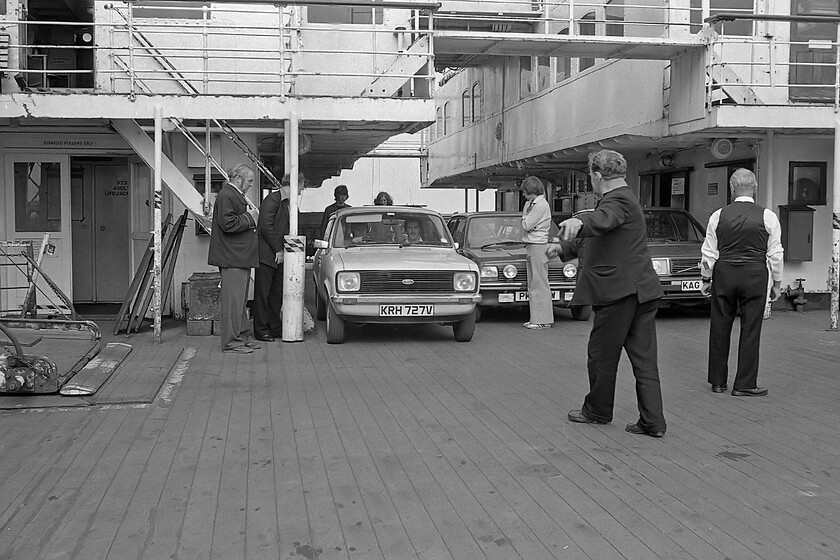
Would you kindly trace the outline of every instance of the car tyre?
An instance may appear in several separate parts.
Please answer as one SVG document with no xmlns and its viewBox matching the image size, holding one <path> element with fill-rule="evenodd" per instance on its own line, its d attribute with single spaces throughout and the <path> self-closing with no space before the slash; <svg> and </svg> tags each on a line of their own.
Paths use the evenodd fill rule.
<svg viewBox="0 0 840 560">
<path fill-rule="evenodd" d="M 476 313 L 474 310 L 472 313 L 462 320 L 457 322 L 453 325 L 454 337 L 457 342 L 469 342 L 473 338 L 476 321 Z"/>
<path fill-rule="evenodd" d="M 592 306 L 588 305 L 576 305 L 570 307 L 570 309 L 573 319 L 577 321 L 588 321 L 591 315 L 592 311 Z"/>
<path fill-rule="evenodd" d="M 315 296 L 315 315 L 317 320 L 322 321 L 327 320 L 327 311 L 326 304 L 316 287 Z"/>
<path fill-rule="evenodd" d="M 481 306 L 477 305 L 476 304 L 475 311 L 475 323 L 479 323 L 481 321 L 483 312 L 484 310 Z"/>
<path fill-rule="evenodd" d="M 345 329 L 345 320 L 339 316 L 331 305 L 329 305 L 326 312 L 327 332 L 327 340 L 328 344 L 340 344 L 344 341 Z"/>
</svg>

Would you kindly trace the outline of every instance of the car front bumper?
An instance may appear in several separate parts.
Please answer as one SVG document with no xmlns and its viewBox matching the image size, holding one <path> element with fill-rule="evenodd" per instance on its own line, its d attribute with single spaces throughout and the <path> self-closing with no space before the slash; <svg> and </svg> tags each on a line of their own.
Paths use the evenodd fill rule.
<svg viewBox="0 0 840 560">
<path fill-rule="evenodd" d="M 413 295 L 413 297 L 376 295 L 353 295 L 347 294 L 335 295 L 331 297 L 331 302 L 337 314 L 349 322 L 411 323 L 433 323 L 457 321 L 463 319 L 474 311 L 476 304 L 480 302 L 481 298 L 480 294 L 470 293 L 454 295 Z M 409 308 L 415 311 L 418 307 L 433 306 L 432 313 L 424 315 L 383 315 L 381 306 Z"/>
</svg>

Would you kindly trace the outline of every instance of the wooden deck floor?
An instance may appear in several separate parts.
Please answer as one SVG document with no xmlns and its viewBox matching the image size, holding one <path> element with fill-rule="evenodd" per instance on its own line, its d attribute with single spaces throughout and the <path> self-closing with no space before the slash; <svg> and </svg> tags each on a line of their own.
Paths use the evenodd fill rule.
<svg viewBox="0 0 840 560">
<path fill-rule="evenodd" d="M 827 331 L 828 312 L 777 312 L 765 323 L 760 384 L 770 388 L 769 397 L 749 399 L 711 393 L 705 379 L 708 318 L 700 314 L 664 313 L 658 320 L 660 362 L 669 433 L 661 440 L 624 433 L 623 426 L 638 418 L 629 364 L 622 360 L 613 424 L 601 426 L 571 424 L 564 418 L 569 409 L 578 408 L 586 392 L 585 349 L 591 323 L 577 323 L 558 310 L 556 327 L 542 332 L 522 329 L 522 315 L 492 315 L 479 325 L 472 343 L 455 343 L 450 328 L 427 326 L 412 330 L 375 326 L 350 329 L 345 345 L 327 345 L 322 331 L 299 343 L 275 343 L 247 356 L 221 354 L 217 339 L 170 335 L 154 359 L 178 355 L 183 347 L 196 349 L 185 371 L 175 371 L 163 394 L 151 403 L 0 411 L 0 560 L 91 559 L 424 559 L 428 560 L 511 559 L 671 559 L 836 560 L 840 552 L 840 334 Z"/>
</svg>

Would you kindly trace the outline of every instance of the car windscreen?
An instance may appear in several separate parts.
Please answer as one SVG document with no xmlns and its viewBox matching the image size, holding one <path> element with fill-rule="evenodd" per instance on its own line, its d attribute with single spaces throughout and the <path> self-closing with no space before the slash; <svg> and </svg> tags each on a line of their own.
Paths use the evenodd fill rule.
<svg viewBox="0 0 840 560">
<path fill-rule="evenodd" d="M 647 237 L 649 242 L 702 242 L 706 236 L 702 227 L 691 215 L 686 212 L 662 211 L 646 211 L 645 216 L 647 228 Z"/>
<path fill-rule="evenodd" d="M 517 215 L 490 215 L 486 216 L 474 216 L 469 220 L 465 237 L 466 241 L 466 247 L 478 249 L 495 245 L 510 245 L 523 243 L 524 231 L 521 225 L 521 217 Z M 549 231 L 550 240 L 559 240 L 559 230 L 552 221 Z"/>
<path fill-rule="evenodd" d="M 393 211 L 377 212 L 370 212 L 345 214 L 338 219 L 333 231 L 333 244 L 337 247 L 347 247 L 373 245 L 420 246 L 451 246 L 450 237 L 440 216 L 426 213 Z"/>
</svg>

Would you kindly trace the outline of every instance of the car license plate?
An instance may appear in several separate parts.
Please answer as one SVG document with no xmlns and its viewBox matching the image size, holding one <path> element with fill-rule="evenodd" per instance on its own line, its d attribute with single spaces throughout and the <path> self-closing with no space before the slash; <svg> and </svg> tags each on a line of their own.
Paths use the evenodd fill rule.
<svg viewBox="0 0 840 560">
<path fill-rule="evenodd" d="M 699 291 L 701 288 L 701 280 L 685 280 L 681 282 L 681 291 Z"/>
<path fill-rule="evenodd" d="M 519 302 L 529 301 L 529 292 L 517 292 L 515 300 Z M 560 291 L 551 291 L 551 297 L 552 301 L 560 301 Z M 571 299 L 570 295 L 567 300 L 567 301 Z"/>
<path fill-rule="evenodd" d="M 402 305 L 384 304 L 380 304 L 380 316 L 430 316 L 434 314 L 434 305 L 400 304 Z"/>
</svg>

